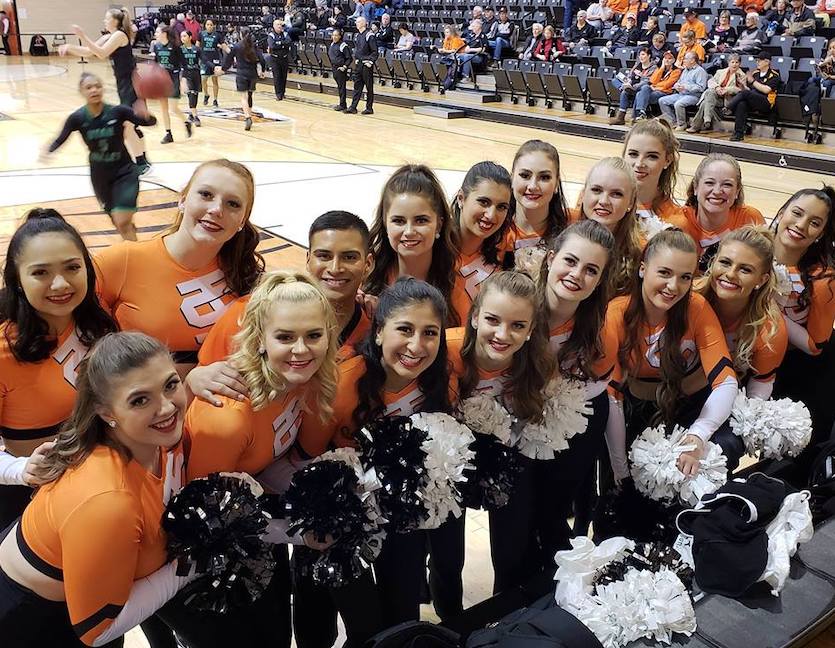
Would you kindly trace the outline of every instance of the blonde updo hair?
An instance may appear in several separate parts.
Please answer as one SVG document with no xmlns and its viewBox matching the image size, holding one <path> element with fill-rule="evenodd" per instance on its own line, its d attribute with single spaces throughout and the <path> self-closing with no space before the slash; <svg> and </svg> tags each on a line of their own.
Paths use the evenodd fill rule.
<svg viewBox="0 0 835 648">
<path fill-rule="evenodd" d="M 314 405 L 322 421 L 329 420 L 333 411 L 332 407 L 336 392 L 336 359 L 338 347 L 338 335 L 335 315 L 331 306 L 313 278 L 306 273 L 287 270 L 280 270 L 266 274 L 253 293 L 242 317 L 241 328 L 234 338 L 235 351 L 228 360 L 240 373 L 249 390 L 250 401 L 255 412 L 262 409 L 288 389 L 287 383 L 270 365 L 267 355 L 262 351 L 265 333 L 264 328 L 272 307 L 280 301 L 291 305 L 312 301 L 319 303 L 324 313 L 324 327 L 328 336 L 328 348 L 322 364 L 305 388 L 305 409 Z"/>
</svg>

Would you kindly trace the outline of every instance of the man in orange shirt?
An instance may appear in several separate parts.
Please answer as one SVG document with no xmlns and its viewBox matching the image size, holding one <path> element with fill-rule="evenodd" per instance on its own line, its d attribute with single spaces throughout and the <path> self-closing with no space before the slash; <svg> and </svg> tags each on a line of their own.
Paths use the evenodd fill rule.
<svg viewBox="0 0 835 648">
<path fill-rule="evenodd" d="M 674 66 L 675 57 L 671 51 L 666 51 L 663 56 L 661 65 L 650 78 L 650 84 L 642 86 L 636 94 L 634 108 L 636 119 L 643 119 L 647 118 L 646 112 L 649 106 L 658 103 L 659 98 L 669 95 L 673 92 L 673 87 L 681 75 L 681 70 Z"/>
<path fill-rule="evenodd" d="M 688 8 L 685 12 L 685 21 L 681 26 L 679 32 L 681 37 L 683 37 L 687 31 L 693 31 L 696 39 L 702 43 L 707 37 L 707 29 L 705 23 L 701 21 L 693 8 Z"/>
</svg>

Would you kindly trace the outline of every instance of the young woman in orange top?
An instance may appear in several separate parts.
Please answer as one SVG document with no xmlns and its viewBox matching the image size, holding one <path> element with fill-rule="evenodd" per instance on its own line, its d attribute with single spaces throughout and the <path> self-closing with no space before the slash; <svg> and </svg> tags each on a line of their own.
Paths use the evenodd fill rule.
<svg viewBox="0 0 835 648">
<path fill-rule="evenodd" d="M 100 646 L 117 639 L 167 602 L 188 579 L 176 576 L 176 564 L 167 562 L 165 534 L 160 526 L 167 500 L 185 484 L 183 430 L 186 394 L 167 349 L 158 341 L 140 333 L 109 333 L 98 341 L 78 371 L 76 407 L 37 472 L 43 483 L 18 523 L 9 528 L 0 546 L 0 634 L 5 645 L 61 648 L 78 645 Z"/>
<path fill-rule="evenodd" d="M 553 373 L 553 363 L 548 350 L 548 331 L 537 285 L 527 274 L 515 271 L 496 272 L 486 280 L 474 301 L 465 328 L 447 330 L 449 357 L 458 380 L 461 400 L 477 395 L 492 395 L 521 423 L 541 420 L 545 401 L 545 388 Z M 494 594 L 523 582 L 546 566 L 533 558 L 538 557 L 537 528 L 533 515 L 535 499 L 533 460 L 520 455 L 523 469 L 507 504 L 499 509 L 490 511 L 490 547 L 494 573 Z M 524 427 L 515 431 L 524 436 Z"/>
<path fill-rule="evenodd" d="M 610 455 L 615 478 L 619 481 L 628 476 L 626 456 L 628 446 L 648 425 L 677 424 L 689 429 L 685 441 L 697 447 L 679 456 L 678 467 L 685 474 L 696 474 L 706 441 L 711 440 L 720 445 L 728 460 L 728 471 L 735 469 L 744 450 L 741 440 L 730 429 L 728 420 L 738 389 L 738 383 L 723 331 L 716 315 L 703 296 L 691 292 L 698 261 L 697 248 L 690 236 L 680 230 L 670 229 L 659 233 L 648 242 L 630 295 L 617 298 L 608 306 L 605 328 L 608 343 L 618 349 L 618 360 L 611 384 L 615 396 L 629 399 L 630 420 L 624 421 L 623 410 L 616 406 L 610 413 Z"/>
<path fill-rule="evenodd" d="M 749 225 L 727 233 L 722 240 L 707 275 L 697 280 L 696 291 L 706 298 L 716 313 L 722 326 L 740 385 L 745 388 L 748 396 L 767 400 L 771 395 L 777 370 L 782 362 L 787 348 L 788 336 L 781 314 L 774 300 L 776 281 L 773 270 L 774 237 L 765 227 Z"/>
<path fill-rule="evenodd" d="M 723 234 L 747 224 L 764 225 L 763 215 L 756 208 L 744 204 L 744 197 L 741 168 L 736 160 L 728 154 L 713 153 L 704 157 L 697 168 L 687 191 L 687 198 L 684 213 L 688 223 L 684 229 L 696 242 L 699 259 L 698 272 L 703 275 L 715 254 Z"/>
<path fill-rule="evenodd" d="M 368 307 L 372 310 L 378 295 L 399 277 L 408 276 L 427 282 L 439 289 L 447 305 L 450 326 L 457 326 L 466 313 L 456 311 L 453 301 L 457 262 L 460 254 L 457 230 L 453 225 L 444 189 L 432 170 L 423 165 L 405 165 L 397 170 L 385 184 L 370 233 L 370 248 L 375 263 L 363 288 Z"/>
<path fill-rule="evenodd" d="M 221 159 L 206 162 L 197 167 L 181 195 L 177 220 L 162 237 L 139 242 L 121 242 L 104 249 L 95 257 L 98 270 L 98 289 L 103 303 L 108 306 L 122 330 L 139 330 L 164 342 L 173 352 L 182 374 L 186 374 L 197 362 L 197 351 L 212 326 L 234 298 L 252 291 L 264 268 L 263 258 L 255 250 L 259 240 L 258 230 L 249 221 L 254 199 L 254 181 L 248 169 L 239 163 Z"/>
<path fill-rule="evenodd" d="M 590 170 L 580 195 L 580 219 L 594 220 L 611 232 L 615 238 L 614 262 L 609 271 L 609 284 L 606 288 L 610 296 L 628 293 L 630 282 L 634 276 L 634 270 L 639 262 L 644 243 L 636 216 L 636 210 L 638 190 L 634 174 L 628 163 L 618 156 L 600 159 Z"/>
<path fill-rule="evenodd" d="M 513 199 L 510 208 L 510 215 L 513 225 L 511 235 L 515 249 L 543 245 L 555 237 L 568 225 L 569 213 L 561 183 L 560 175 L 561 171 L 559 153 L 553 145 L 540 140 L 529 140 L 519 148 L 514 158 L 511 172 L 512 178 Z"/>
<path fill-rule="evenodd" d="M 775 261 L 786 266 L 792 281 L 792 293 L 786 298 L 778 299 L 789 334 L 789 350 L 778 372 L 774 391 L 776 397 L 787 397 L 804 402 L 812 414 L 813 436 L 808 448 L 797 461 L 799 467 L 798 482 L 806 485 L 805 474 L 814 455 L 814 446 L 829 437 L 835 418 L 831 386 L 835 381 L 835 351 L 832 340 L 833 326 L 835 319 L 835 197 L 835 190 L 830 185 L 819 189 L 801 189 L 792 196 L 777 213 L 772 226 L 775 230 Z"/>
<path fill-rule="evenodd" d="M 639 224 L 653 217 L 683 230 L 686 224 L 683 208 L 675 201 L 674 194 L 678 176 L 679 154 L 679 142 L 668 123 L 661 119 L 648 119 L 637 122 L 629 131 L 625 139 L 622 156 L 632 167 L 638 186 L 637 215 Z"/>
<path fill-rule="evenodd" d="M 466 316 L 484 281 L 494 273 L 504 267 L 509 246 L 508 233 L 511 223 L 507 217 L 512 193 L 510 176 L 505 168 L 493 162 L 483 161 L 470 168 L 451 206 L 452 219 L 459 236 L 461 251 L 458 261 L 453 301 L 458 312 Z"/>
<path fill-rule="evenodd" d="M 59 426 L 70 416 L 76 397 L 75 386 L 78 366 L 95 340 L 116 329 L 116 325 L 99 303 L 95 293 L 95 272 L 91 258 L 78 232 L 52 209 L 32 209 L 9 241 L 4 272 L 4 287 L 0 294 L 0 440 L 3 448 L 0 457 L 0 532 L 20 516 L 32 494 L 31 486 L 38 484 L 34 473 L 40 456 L 34 451 L 57 436 Z"/>
<path fill-rule="evenodd" d="M 369 334 L 358 356 L 340 364 L 333 420 L 324 426 L 303 424 L 295 450 L 302 459 L 316 457 L 330 448 L 355 445 L 354 435 L 369 421 L 386 416 L 408 416 L 417 412 L 451 412 L 454 392 L 448 366 L 445 334 L 446 302 L 439 290 L 424 282 L 410 277 L 401 277 L 381 293 Z M 430 587 L 436 610 L 443 619 L 461 613 L 463 552 L 460 528 L 465 522 L 462 518 L 448 520 L 437 529 L 404 533 L 389 532 L 374 567 L 384 627 L 419 618 L 421 585 L 425 577 L 425 547 L 429 543 L 431 559 Z"/>
</svg>

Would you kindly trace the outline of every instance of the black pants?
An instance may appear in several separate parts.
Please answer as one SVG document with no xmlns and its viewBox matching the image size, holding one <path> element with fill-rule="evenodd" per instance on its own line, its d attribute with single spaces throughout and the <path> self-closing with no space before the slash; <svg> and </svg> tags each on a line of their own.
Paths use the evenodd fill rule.
<svg viewBox="0 0 835 648">
<path fill-rule="evenodd" d="M 585 432 L 570 439 L 568 448 L 549 461 L 523 458 L 524 468 L 518 484 L 507 505 L 489 514 L 490 526 L 491 556 L 494 568 L 494 594 L 527 582 L 537 572 L 555 573 L 554 555 L 559 550 L 568 548 L 573 534 L 568 524 L 573 503 L 602 450 L 605 427 L 608 420 L 608 398 L 605 392 L 590 401 L 593 412 L 587 417 L 588 425 Z"/>
<path fill-rule="evenodd" d="M 294 634 L 298 648 L 331 648 L 337 640 L 337 613 L 341 615 L 346 629 L 347 639 L 343 648 L 358 648 L 383 628 L 377 589 L 370 570 L 356 580 L 340 588 L 331 588 L 315 584 L 310 577 L 297 568 L 297 562 L 301 555 L 313 551 L 303 547 L 295 547 L 293 559 L 293 620 Z"/>
<path fill-rule="evenodd" d="M 253 604 L 243 608 L 233 609 L 222 615 L 205 612 L 198 612 L 186 607 L 184 602 L 190 590 L 184 590 L 157 612 L 158 616 L 175 631 L 183 643 L 190 648 L 226 648 L 230 646 L 263 646 L 271 648 L 289 648 L 291 643 L 289 555 L 286 545 L 277 545 L 275 549 L 277 564 L 273 578 L 264 594 Z"/>
<path fill-rule="evenodd" d="M 187 91 L 189 108 L 193 109 L 197 107 L 198 96 L 201 89 L 201 78 L 199 69 L 190 69 L 183 72 L 187 85 Z"/>
<path fill-rule="evenodd" d="M 342 71 L 337 68 L 333 68 L 332 73 L 338 89 L 339 102 L 338 105 L 343 108 L 347 108 L 347 83 L 348 75 L 347 71 Z"/>
<path fill-rule="evenodd" d="M 273 77 L 274 89 L 276 97 L 282 99 L 285 94 L 289 63 L 287 58 L 281 57 L 271 56 L 271 69 Z"/>
<path fill-rule="evenodd" d="M 354 69 L 353 80 L 353 94 L 351 107 L 356 108 L 360 102 L 364 88 L 366 92 L 366 109 L 373 109 L 374 92 L 373 91 L 373 67 L 366 66 L 363 61 Z"/>
<path fill-rule="evenodd" d="M 66 603 L 46 600 L 9 578 L 4 572 L 0 569 L 0 633 L 3 648 L 82 648 L 86 645 L 79 640 L 72 627 Z M 117 648 L 123 646 L 123 638 L 105 644 L 109 648 Z"/>
<path fill-rule="evenodd" d="M 744 135 L 749 112 L 756 111 L 767 113 L 771 112 L 771 106 L 766 96 L 755 90 L 748 89 L 741 91 L 734 96 L 728 104 L 728 108 L 735 116 L 734 132 L 739 135 Z"/>
<path fill-rule="evenodd" d="M 10 40 L 9 36 L 3 36 L 2 39 L 3 44 L 4 52 L 7 55 L 11 55 L 10 46 Z"/>
<path fill-rule="evenodd" d="M 27 486 L 11 485 L 4 485 L 0 487 L 0 532 L 5 529 L 21 516 L 25 508 L 33 495 L 33 489 Z"/>
</svg>

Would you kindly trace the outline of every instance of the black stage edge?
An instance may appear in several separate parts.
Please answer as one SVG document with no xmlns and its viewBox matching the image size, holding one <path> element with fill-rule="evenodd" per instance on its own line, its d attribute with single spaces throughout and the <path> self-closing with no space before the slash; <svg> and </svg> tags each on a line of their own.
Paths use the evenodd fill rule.
<svg viewBox="0 0 835 648">
<path fill-rule="evenodd" d="M 434 91 L 425 93 L 425 97 L 406 96 L 390 91 L 392 87 L 375 84 L 375 103 L 390 105 L 406 108 L 422 105 L 429 105 L 463 110 L 469 118 L 491 122 L 509 124 L 581 137 L 621 142 L 629 128 L 594 123 L 560 116 L 557 111 L 552 115 L 545 115 L 501 110 L 502 103 L 484 104 L 474 104 L 445 100 Z M 699 155 L 714 153 L 726 153 L 739 160 L 781 168 L 835 175 L 835 155 L 781 148 L 778 140 L 770 147 L 752 144 L 737 144 L 722 140 L 685 135 L 679 137 L 681 151 Z M 288 84 L 305 91 L 336 96 L 336 87 L 319 77 L 291 74 Z M 272 90 L 272 82 L 268 79 L 258 82 Z"/>
</svg>

